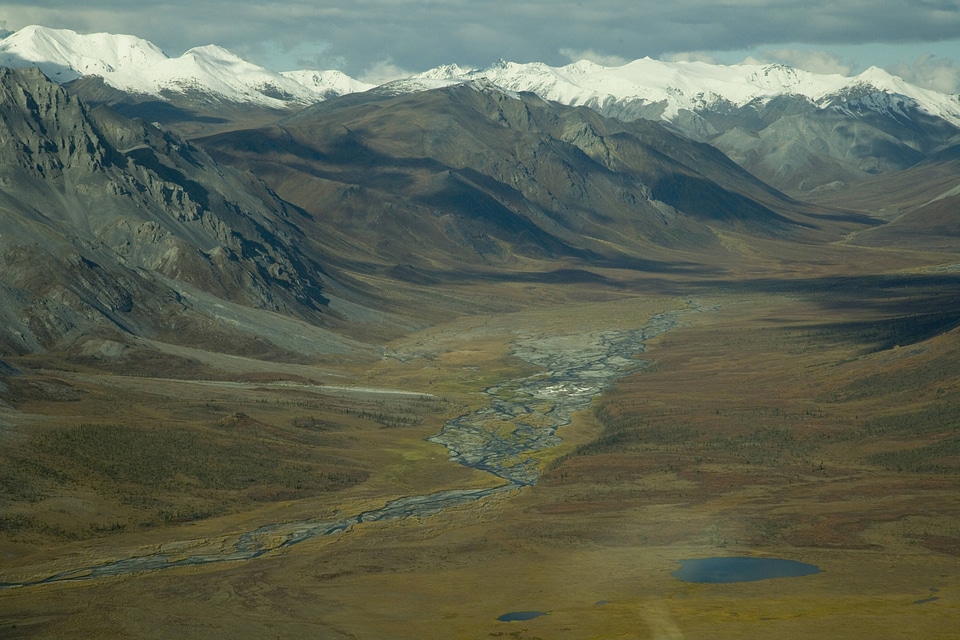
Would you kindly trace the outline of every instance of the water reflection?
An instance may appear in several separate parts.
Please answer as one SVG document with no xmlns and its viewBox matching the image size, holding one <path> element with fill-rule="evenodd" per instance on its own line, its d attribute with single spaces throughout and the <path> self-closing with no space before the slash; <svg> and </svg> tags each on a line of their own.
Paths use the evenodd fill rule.
<svg viewBox="0 0 960 640">
<path fill-rule="evenodd" d="M 502 622 L 525 621 L 531 620 L 548 614 L 546 612 L 534 611 L 519 611 L 504 614 L 498 617 L 497 620 Z"/>
<path fill-rule="evenodd" d="M 681 567 L 670 575 L 686 582 L 709 583 L 723 583 L 746 582 L 785 577 L 797 577 L 815 574 L 821 570 L 817 566 L 786 559 L 745 557 L 712 557 L 698 559 L 680 560 Z"/>
</svg>

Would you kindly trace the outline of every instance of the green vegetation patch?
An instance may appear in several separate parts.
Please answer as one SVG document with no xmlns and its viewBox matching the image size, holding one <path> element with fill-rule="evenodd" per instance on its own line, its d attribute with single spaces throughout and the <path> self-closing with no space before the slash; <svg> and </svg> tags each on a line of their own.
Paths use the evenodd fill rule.
<svg viewBox="0 0 960 640">
<path fill-rule="evenodd" d="M 358 475 L 339 472 L 327 473 L 318 465 L 302 460 L 290 459 L 291 454 L 279 447 L 250 438 L 217 438 L 202 430 L 176 427 L 138 428 L 114 425 L 86 424 L 71 428 L 58 428 L 40 435 L 35 442 L 35 448 L 41 457 L 57 456 L 62 462 L 62 468 L 83 476 L 93 475 L 118 484 L 134 484 L 149 488 L 177 491 L 200 489 L 238 490 L 257 485 L 272 485 L 290 489 L 319 489 L 354 483 L 361 479 Z"/>
<path fill-rule="evenodd" d="M 871 455 L 867 460 L 872 464 L 899 471 L 918 473 L 954 474 L 960 472 L 960 437 L 954 437 L 943 441 L 911 449 L 883 452 Z"/>
<path fill-rule="evenodd" d="M 710 455 L 712 459 L 719 459 L 751 465 L 776 466 L 808 457 L 815 447 L 814 443 L 797 437 L 790 428 L 760 424 L 756 422 L 745 422 L 741 432 L 732 434 L 712 433 L 693 426 L 681 416 L 654 410 L 637 414 L 638 408 L 625 407 L 621 402 L 613 400 L 594 405 L 594 415 L 604 427 L 602 434 L 595 440 L 576 449 L 574 455 L 581 456 L 624 453 L 683 452 Z M 758 407 L 753 413 L 787 419 L 786 415 L 774 407 Z"/>
<path fill-rule="evenodd" d="M 919 343 L 949 331 L 960 325 L 960 311 L 951 310 L 913 314 L 867 321 L 837 323 L 823 326 L 818 330 L 811 330 L 809 337 L 813 340 L 843 342 L 868 346 L 874 351 L 882 351 L 898 346 L 906 346 Z"/>
<path fill-rule="evenodd" d="M 596 403 L 593 408 L 593 413 L 603 427 L 603 431 L 597 439 L 576 449 L 574 455 L 583 456 L 610 453 L 636 452 L 664 446 L 690 445 L 701 437 L 701 432 L 685 422 L 672 419 L 659 414 L 651 413 L 642 415 L 625 409 L 619 402 L 611 401 L 606 403 Z"/>
<path fill-rule="evenodd" d="M 857 429 L 844 434 L 838 434 L 838 438 L 846 440 L 858 440 L 863 437 L 893 437 L 906 438 L 913 436 L 955 431 L 960 423 L 960 405 L 956 404 L 938 402 L 914 411 L 876 417 L 866 421 Z"/>
</svg>

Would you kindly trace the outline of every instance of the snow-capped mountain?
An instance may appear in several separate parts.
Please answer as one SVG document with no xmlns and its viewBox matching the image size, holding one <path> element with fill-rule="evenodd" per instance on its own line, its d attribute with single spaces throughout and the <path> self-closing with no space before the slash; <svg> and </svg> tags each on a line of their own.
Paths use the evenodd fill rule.
<svg viewBox="0 0 960 640">
<path fill-rule="evenodd" d="M 374 88 L 375 85 L 357 80 L 337 70 L 318 71 L 314 70 L 297 70 L 295 71 L 283 71 L 280 75 L 297 82 L 311 90 L 322 99 L 326 99 L 346 94 L 362 92 Z"/>
<path fill-rule="evenodd" d="M 84 75 L 101 75 L 121 82 L 138 84 L 142 81 L 136 72 L 167 61 L 167 57 L 159 48 L 147 41 L 133 36 L 102 33 L 83 35 L 68 30 L 47 28 L 39 26 L 29 26 L 5 37 L 0 43 L 0 64 L 9 67 L 37 66 L 50 78 L 60 83 L 68 82 Z"/>
<path fill-rule="evenodd" d="M 532 92 L 543 98 L 574 106 L 588 106 L 602 113 L 626 119 L 647 118 L 674 122 L 682 113 L 763 104 L 782 95 L 801 96 L 820 108 L 844 108 L 850 101 L 877 111 L 901 111 L 910 107 L 960 126 L 960 99 L 912 85 L 874 66 L 855 77 L 817 74 L 777 64 L 759 65 L 720 65 L 701 62 L 668 62 L 644 58 L 616 67 L 607 67 L 584 60 L 562 67 L 552 67 L 542 63 L 521 64 L 501 61 L 485 68 L 464 69 L 456 65 L 437 67 L 414 77 L 425 81 L 468 80 L 483 77 L 506 89 Z"/>
<path fill-rule="evenodd" d="M 507 92 L 530 92 L 565 105 L 589 107 L 605 116 L 626 120 L 658 120 L 694 139 L 710 143 L 762 179 L 782 189 L 804 192 L 913 166 L 929 154 L 960 142 L 960 97 L 917 87 L 874 66 L 855 77 L 817 74 L 781 65 L 719 65 L 700 62 L 667 62 L 644 58 L 616 67 L 581 61 L 559 68 L 540 63 L 521 64 L 502 61 L 485 68 L 469 69 L 449 64 L 376 88 L 383 95 L 414 93 L 465 82 L 488 82 Z M 233 122 L 264 123 L 276 116 L 272 109 L 295 109 L 345 94 L 371 90 L 373 86 L 335 71 L 298 70 L 276 73 L 248 62 L 215 44 L 194 48 L 173 59 L 145 39 L 104 33 L 83 35 L 68 30 L 31 26 L 0 39 L 0 67 L 38 66 L 53 80 L 70 85 L 85 102 L 111 104 L 127 115 L 167 124 L 190 136 L 208 134 Z"/>
<path fill-rule="evenodd" d="M 536 62 L 524 64 L 501 61 L 485 68 L 465 69 L 454 64 L 438 67 L 390 85 L 394 92 L 427 90 L 455 82 L 485 78 L 506 90 L 532 92 L 543 98 L 574 106 L 587 106 L 607 115 L 627 120 L 642 118 L 674 122 L 684 113 L 762 105 L 778 96 L 802 96 L 819 108 L 847 109 L 851 114 L 865 110 L 899 115 L 913 109 L 960 127 L 960 98 L 916 87 L 874 66 L 856 77 L 817 74 L 781 65 L 719 65 L 700 62 L 668 62 L 644 58 L 614 68 L 583 60 L 559 68 Z M 149 41 L 134 36 L 103 33 L 81 34 L 69 30 L 30 25 L 0 40 L 0 67 L 38 66 L 50 78 L 63 83 L 88 75 L 100 75 L 109 86 L 128 92 L 163 97 L 176 93 L 205 92 L 231 102 L 276 107 L 304 105 L 339 95 L 368 90 L 374 87 L 337 71 L 296 70 L 276 73 L 248 62 L 216 45 L 199 46 L 173 59 Z"/>
<path fill-rule="evenodd" d="M 213 100 L 277 108 L 306 105 L 353 88 L 346 77 L 331 76 L 332 85 L 324 85 L 324 76 L 318 74 L 312 83 L 305 83 L 247 62 L 223 48 L 213 45 L 196 47 L 175 58 L 169 57 L 152 43 L 134 36 L 103 33 L 79 34 L 70 30 L 28 26 L 0 40 L 0 66 L 14 67 L 37 66 L 51 79 L 64 83 L 86 76 L 101 76 L 107 85 L 126 92 L 168 99 L 171 94 L 204 94 Z"/>
<path fill-rule="evenodd" d="M 960 95 L 949 95 L 916 86 L 877 67 L 871 67 L 862 73 L 852 78 L 847 78 L 847 83 L 839 90 L 820 98 L 818 104 L 841 111 L 846 110 L 851 113 L 863 109 L 894 116 L 910 116 L 909 111 L 913 109 L 930 116 L 940 118 L 960 128 Z"/>
<path fill-rule="evenodd" d="M 526 91 L 567 105 L 588 107 L 606 116 L 627 120 L 658 120 L 692 138 L 710 143 L 766 182 L 788 191 L 804 193 L 823 188 L 835 189 L 880 173 L 905 169 L 923 160 L 930 153 L 960 143 L 960 97 L 919 88 L 874 66 L 855 77 L 816 74 L 782 65 L 717 65 L 700 62 L 665 62 L 645 58 L 614 68 L 583 61 L 557 68 L 540 63 L 518 64 L 501 61 L 483 69 L 464 69 L 454 65 L 439 67 L 392 85 L 397 90 L 484 78 L 505 89 L 519 92 Z"/>
</svg>

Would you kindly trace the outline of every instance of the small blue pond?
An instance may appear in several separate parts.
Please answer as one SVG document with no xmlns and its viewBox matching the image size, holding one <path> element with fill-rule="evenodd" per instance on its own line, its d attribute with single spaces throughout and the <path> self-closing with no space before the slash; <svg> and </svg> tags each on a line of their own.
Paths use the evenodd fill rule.
<svg viewBox="0 0 960 640">
<path fill-rule="evenodd" d="M 502 622 L 525 621 L 533 619 L 547 614 L 546 612 L 532 611 L 519 611 L 504 614 L 498 617 L 497 620 Z"/>
<path fill-rule="evenodd" d="M 709 583 L 726 583 L 755 581 L 775 578 L 804 576 L 818 573 L 820 570 L 817 566 L 786 559 L 741 557 L 713 557 L 700 559 L 680 560 L 681 567 L 670 575 L 686 582 Z"/>
</svg>

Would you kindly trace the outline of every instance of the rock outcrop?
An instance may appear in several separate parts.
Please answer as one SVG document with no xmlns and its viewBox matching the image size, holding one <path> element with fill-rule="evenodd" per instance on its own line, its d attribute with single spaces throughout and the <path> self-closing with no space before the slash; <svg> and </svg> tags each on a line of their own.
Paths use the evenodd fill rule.
<svg viewBox="0 0 960 640">
<path fill-rule="evenodd" d="M 307 246 L 294 221 L 301 213 L 285 204 L 249 175 L 217 165 L 203 151 L 168 132 L 120 116 L 106 108 L 92 109 L 35 69 L 0 69 L 0 212 L 4 221 L 0 242 L 0 348 L 18 353 L 53 348 L 98 327 L 149 336 L 178 326 L 177 318 L 190 311 L 180 295 L 185 288 L 255 309 L 280 312 L 321 324 L 327 315 L 323 269 L 301 248 Z"/>
</svg>

